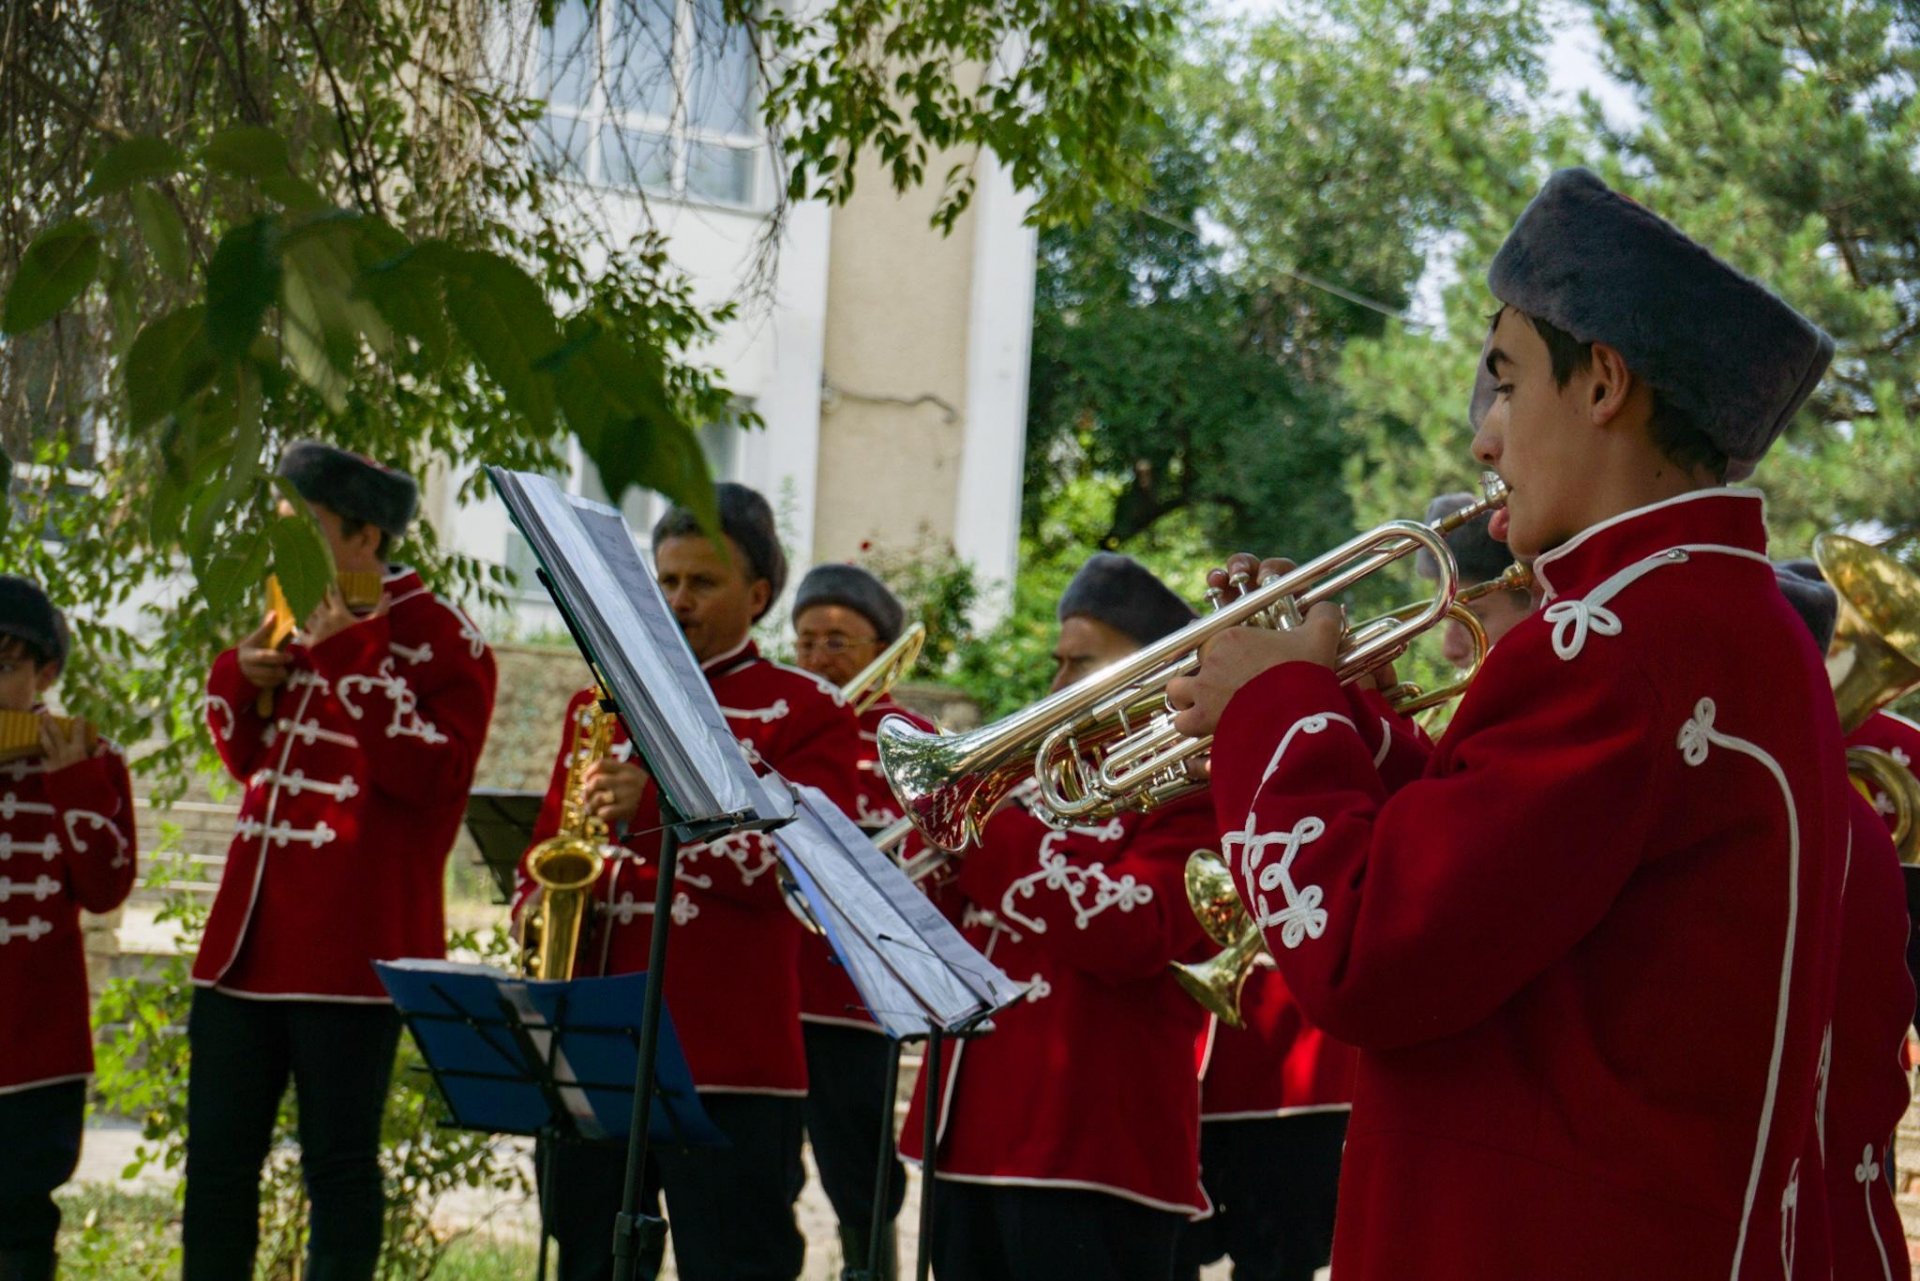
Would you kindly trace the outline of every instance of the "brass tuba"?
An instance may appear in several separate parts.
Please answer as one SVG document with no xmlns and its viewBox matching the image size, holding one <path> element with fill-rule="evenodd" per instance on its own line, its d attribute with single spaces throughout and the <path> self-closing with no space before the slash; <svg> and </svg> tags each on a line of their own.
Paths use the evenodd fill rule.
<svg viewBox="0 0 1920 1281">
<path fill-rule="evenodd" d="M 1283 575 L 1274 576 L 1178 631 L 992 725 L 959 735 L 926 734 L 899 717 L 883 720 L 878 731 L 881 767 L 904 811 L 932 845 L 955 851 L 973 842 L 986 818 L 1021 782 L 1037 779 L 1042 805 L 1064 820 L 1149 808 L 1206 784 L 1201 759 L 1212 740 L 1187 738 L 1176 730 L 1164 697 L 1167 682 L 1197 670 L 1199 650 L 1213 637 L 1238 626 L 1296 627 L 1309 609 L 1424 547 L 1440 566 L 1440 580 L 1430 600 L 1349 629 L 1335 673 L 1348 682 L 1398 657 L 1419 634 L 1449 617 L 1458 589 L 1458 569 L 1444 535 L 1505 502 L 1505 486 L 1489 472 L 1485 498 L 1431 524 L 1392 520 Z"/>
<path fill-rule="evenodd" d="M 1842 730 L 1850 734 L 1880 708 L 1920 686 L 1920 576 L 1884 551 L 1844 535 L 1829 533 L 1814 539 L 1814 561 L 1840 599 L 1839 617 L 1827 662 Z M 1847 752 L 1849 772 L 1870 796 L 1875 788 L 1888 796 L 1894 807 L 1894 841 L 1904 864 L 1920 860 L 1920 781 L 1889 755 L 1872 748 L 1852 748 Z"/>
<path fill-rule="evenodd" d="M 591 905 L 591 893 L 605 866 L 609 833 L 605 822 L 588 811 L 585 794 L 586 767 L 607 757 L 614 717 L 597 689 L 583 734 L 577 735 L 564 786 L 560 824 L 554 835 L 536 845 L 527 858 L 527 875 L 541 887 L 540 899 L 524 923 L 522 966 L 529 978 L 564 981 L 572 977 L 577 949 Z"/>
</svg>

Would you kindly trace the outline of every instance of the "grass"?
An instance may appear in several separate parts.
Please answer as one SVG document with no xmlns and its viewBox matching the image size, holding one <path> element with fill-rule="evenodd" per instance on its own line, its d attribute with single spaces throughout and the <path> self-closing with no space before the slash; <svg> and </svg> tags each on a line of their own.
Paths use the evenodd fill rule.
<svg viewBox="0 0 1920 1281">
<path fill-rule="evenodd" d="M 130 1190 L 106 1184 L 72 1184 L 57 1197 L 64 1213 L 60 1243 L 60 1275 L 68 1281 L 162 1281 L 179 1275 L 180 1207 L 170 1191 Z M 465 1235 L 452 1239 L 427 1281 L 520 1281 L 534 1271 L 535 1249 L 531 1242 Z M 284 1278 L 268 1278 L 264 1281 L 291 1281 Z"/>
</svg>

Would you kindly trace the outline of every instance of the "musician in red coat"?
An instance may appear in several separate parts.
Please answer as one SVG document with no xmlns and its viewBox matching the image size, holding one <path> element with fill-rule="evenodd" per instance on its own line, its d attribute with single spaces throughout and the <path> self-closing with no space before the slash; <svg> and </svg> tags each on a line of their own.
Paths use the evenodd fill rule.
<svg viewBox="0 0 1920 1281">
<path fill-rule="evenodd" d="M 135 878 L 136 842 L 132 795 L 125 762 L 113 744 L 89 740 L 84 726 L 63 727 L 48 716 L 41 699 L 59 677 L 69 652 L 69 633 L 62 616 L 38 585 L 18 576 L 0 576 L 0 711 L 19 719 L 32 736 L 25 746 L 0 756 L 0 1048 L 0 1263 L 0 1276 L 12 1281 L 52 1281 L 61 1214 L 51 1194 L 73 1174 L 80 1152 L 87 1079 L 93 1070 L 87 975 L 79 912 L 108 912 L 125 900 Z"/>
<path fill-rule="evenodd" d="M 1502 304 L 1482 362 L 1493 391 L 1473 451 L 1508 480 L 1512 497 L 1491 531 L 1533 564 L 1543 603 L 1496 647 L 1419 779 L 1388 795 L 1351 723 L 1333 667 L 1343 625 L 1337 606 L 1318 605 L 1295 631 L 1235 630 L 1213 641 L 1196 675 L 1169 690 L 1185 733 L 1217 732 L 1212 755 L 1215 808 L 1237 884 L 1309 1019 L 1362 1051 L 1341 1187 L 1333 1268 L 1342 1281 L 1755 1277 L 1823 1274 L 1829 1261 L 1797 1225 L 1825 1221 L 1823 1180 L 1806 1169 L 1841 917 L 1849 812 L 1837 720 L 1820 655 L 1774 584 L 1759 494 L 1715 486 L 1750 470 L 1820 377 L 1831 340 L 1789 307 L 1584 170 L 1555 174 L 1497 256 L 1489 280 Z"/>
<path fill-rule="evenodd" d="M 1843 876 L 1841 947 L 1831 978 L 1833 1009 L 1822 1045 L 1812 1142 L 1803 1163 L 1817 1163 L 1824 1171 L 1828 1245 L 1834 1278 L 1894 1278 L 1896 1266 L 1905 1276 L 1906 1242 L 1892 1187 L 1890 1155 L 1896 1129 L 1909 1104 L 1906 1046 L 1915 989 L 1905 964 L 1909 923 L 1900 865 L 1890 837 L 1874 807 L 1857 792 L 1850 796 L 1850 840 Z M 1811 561 L 1789 560 L 1776 567 L 1779 586 L 1823 653 L 1829 648 L 1835 628 L 1839 601 Z"/>
<path fill-rule="evenodd" d="M 823 935 L 809 932 L 800 939 L 801 1017 L 808 1063 L 807 1133 L 821 1182 L 838 1220 L 843 1262 L 847 1270 L 866 1270 L 875 1197 L 876 1153 L 893 1126 L 893 1099 L 887 1090 L 890 1049 Z M 906 618 L 902 604 L 878 578 L 854 564 L 822 564 L 805 575 L 796 590 L 792 616 L 798 665 L 834 686 L 844 688 L 899 638 Z M 878 768 L 876 730 L 886 716 L 901 716 L 928 731 L 932 725 L 884 695 L 860 712 L 859 788 L 850 817 L 871 835 L 901 817 L 891 790 Z M 881 1277 L 892 1277 L 896 1268 L 891 1225 L 904 1199 L 905 1178 L 896 1161 L 885 1209 L 888 1243 L 876 1265 Z M 920 846 L 912 841 L 893 852 L 896 858 L 911 856 Z"/>
<path fill-rule="evenodd" d="M 908 1159 L 920 1159 L 924 1109 L 931 1095 L 940 1108 L 932 1254 L 935 1275 L 950 1281 L 1033 1281 L 1171 1278 L 1180 1224 L 1207 1207 L 1198 1179 L 1198 1089 L 1195 1046 L 1206 1015 L 1174 982 L 1169 965 L 1209 951 L 1183 890 L 1184 866 L 1191 851 L 1214 843 L 1204 791 L 1150 812 L 1055 829 L 1018 804 L 1005 805 L 985 824 L 980 845 L 961 858 L 954 887 L 964 899 L 963 932 L 996 966 L 1029 987 L 1025 999 L 995 1015 L 993 1031 L 953 1047 L 941 1083 L 920 1080 L 901 1142 Z M 1055 689 L 1068 685 L 1190 621 L 1191 610 L 1147 571 L 1126 557 L 1103 553 L 1091 558 L 1062 595 Z"/>
<path fill-rule="evenodd" d="M 664 1194 L 678 1275 L 688 1280 L 798 1277 L 805 1253 L 791 1203 L 802 1182 L 802 1112 L 809 1079 L 800 1023 L 799 922 L 782 895 L 775 844 L 764 834 L 747 833 L 680 848 L 665 984 L 666 1004 L 706 1112 L 732 1142 L 728 1148 L 650 1148 L 650 1177 Z M 717 488 L 724 547 L 707 536 L 687 510 L 671 508 L 652 531 L 659 585 L 744 752 L 793 782 L 818 787 L 850 814 L 855 810 L 859 725 L 832 684 L 761 657 L 749 633 L 781 590 L 787 569 L 765 498 L 744 486 L 724 482 Z M 587 805 L 622 834 L 614 859 L 594 887 L 597 915 L 574 972 L 581 975 L 637 973 L 647 968 L 657 883 L 660 815 L 657 788 L 616 727 L 613 754 L 584 773 Z M 615 1145 L 566 1145 L 554 1152 L 553 1226 L 564 1281 L 607 1277 L 625 1167 L 625 1142 Z M 592 694 L 583 690 L 572 702 L 534 844 L 556 832 L 580 719 Z M 522 866 L 520 911 L 534 892 Z"/>
<path fill-rule="evenodd" d="M 483 637 L 459 610 L 433 596 L 414 571 L 387 564 L 387 549 L 414 517 L 418 494 L 411 477 L 327 445 L 303 441 L 287 448 L 278 466 L 312 510 L 342 573 L 382 574 L 382 595 L 372 610 L 356 614 L 333 589 L 285 649 L 270 648 L 271 621 L 215 660 L 208 682 L 206 717 L 225 767 L 244 787 L 235 834 L 194 968 L 183 1245 L 187 1278 L 248 1279 L 256 1246 L 259 1179 L 281 1097 L 290 1078 L 298 1100 L 303 1171 L 312 1209 L 308 1259 L 315 1276 L 371 1277 L 380 1252 L 383 1206 L 378 1133 L 401 1024 L 373 970 L 374 960 L 444 954 L 444 870 L 488 729 L 495 690 L 495 664 Z"/>
</svg>

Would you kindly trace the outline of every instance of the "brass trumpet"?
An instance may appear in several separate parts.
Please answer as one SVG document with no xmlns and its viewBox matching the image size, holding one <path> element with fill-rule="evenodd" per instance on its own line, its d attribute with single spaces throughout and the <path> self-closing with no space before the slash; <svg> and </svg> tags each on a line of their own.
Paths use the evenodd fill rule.
<svg viewBox="0 0 1920 1281">
<path fill-rule="evenodd" d="M 852 707 L 856 715 L 863 714 L 886 697 L 891 690 L 915 665 L 924 647 L 926 636 L 925 624 L 915 622 L 863 669 L 841 688 L 841 695 Z"/>
<path fill-rule="evenodd" d="M 1193 964 L 1174 963 L 1170 966 L 1179 985 L 1212 1014 L 1231 1027 L 1243 1026 L 1240 997 L 1247 979 L 1266 951 L 1264 938 L 1246 910 L 1220 852 L 1201 848 L 1190 855 L 1184 872 L 1187 900 L 1207 935 L 1224 949 L 1209 960 Z"/>
<path fill-rule="evenodd" d="M 1273 576 L 1210 614 L 1095 674 L 985 728 L 958 735 L 923 734 L 902 718 L 883 719 L 878 732 L 881 767 L 904 811 L 932 845 L 955 851 L 978 839 L 979 827 L 1012 789 L 1028 778 L 1037 780 L 1043 805 L 1062 820 L 1144 809 L 1205 784 L 1201 761 L 1211 738 L 1189 738 L 1176 731 L 1164 694 L 1169 681 L 1197 670 L 1200 649 L 1228 628 L 1248 625 L 1287 628 L 1299 625 L 1308 610 L 1424 547 L 1440 567 L 1439 581 L 1430 600 L 1350 629 L 1341 649 L 1335 673 L 1345 683 L 1397 658 L 1419 634 L 1450 616 L 1459 587 L 1458 568 L 1444 538 L 1448 532 L 1505 503 L 1505 485 L 1488 473 L 1485 498 L 1430 525 L 1414 521 L 1389 521 L 1285 575 Z"/>
</svg>

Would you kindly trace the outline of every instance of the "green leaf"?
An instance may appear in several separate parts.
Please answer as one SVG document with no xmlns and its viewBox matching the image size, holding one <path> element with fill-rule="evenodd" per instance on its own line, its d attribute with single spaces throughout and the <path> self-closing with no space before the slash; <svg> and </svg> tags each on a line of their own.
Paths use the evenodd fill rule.
<svg viewBox="0 0 1920 1281">
<path fill-rule="evenodd" d="M 319 603 L 336 576 L 330 550 L 307 504 L 288 484 L 280 486 L 283 496 L 291 494 L 292 515 L 275 517 L 269 526 L 273 573 L 278 577 L 295 619 L 305 619 Z M 276 483 L 285 479 L 276 476 Z"/>
<path fill-rule="evenodd" d="M 501 390 L 509 407 L 525 416 L 541 434 L 550 433 L 554 425 L 555 391 L 551 376 L 535 365 L 559 345 L 558 323 L 539 286 L 520 268 L 498 255 L 480 252 L 461 253 L 446 279 L 447 308 L 457 332 L 473 351 L 476 359 Z"/>
<path fill-rule="evenodd" d="M 90 200 L 176 173 L 181 167 L 184 160 L 176 147 L 160 138 L 143 136 L 129 139 L 110 148 L 96 164 L 82 195 Z"/>
<path fill-rule="evenodd" d="M 238 547 L 224 550 L 195 568 L 202 597 L 214 608 L 221 610 L 232 608 L 236 602 L 245 602 L 255 594 L 265 577 L 271 539 L 262 532 L 255 532 Z"/>
<path fill-rule="evenodd" d="M 155 319 L 143 327 L 129 351 L 124 368 L 130 427 L 137 429 L 177 411 L 184 402 L 205 388 L 213 378 L 217 363 L 205 331 L 206 307 L 197 304 Z"/>
<path fill-rule="evenodd" d="M 101 252 L 99 237 L 90 223 L 82 219 L 72 219 L 45 230 L 28 246 L 5 300 L 4 313 L 0 315 L 0 329 L 13 336 L 43 325 L 73 303 L 93 279 L 99 267 Z"/>
<path fill-rule="evenodd" d="M 137 224 L 158 269 L 169 278 L 185 281 L 191 270 L 190 250 L 187 231 L 172 201 L 163 193 L 151 187 L 137 186 L 128 192 Z"/>
<path fill-rule="evenodd" d="M 244 126 L 226 129 L 214 135 L 207 143 L 203 155 L 207 165 L 217 171 L 237 177 L 258 180 L 290 174 L 291 166 L 286 142 L 279 134 L 261 127 Z"/>
<path fill-rule="evenodd" d="M 270 218 L 261 218 L 228 232 L 219 242 L 208 268 L 206 330 L 208 343 L 217 354 L 235 359 L 245 353 L 258 332 L 265 312 L 279 297 L 282 275 L 278 228 Z"/>
</svg>

